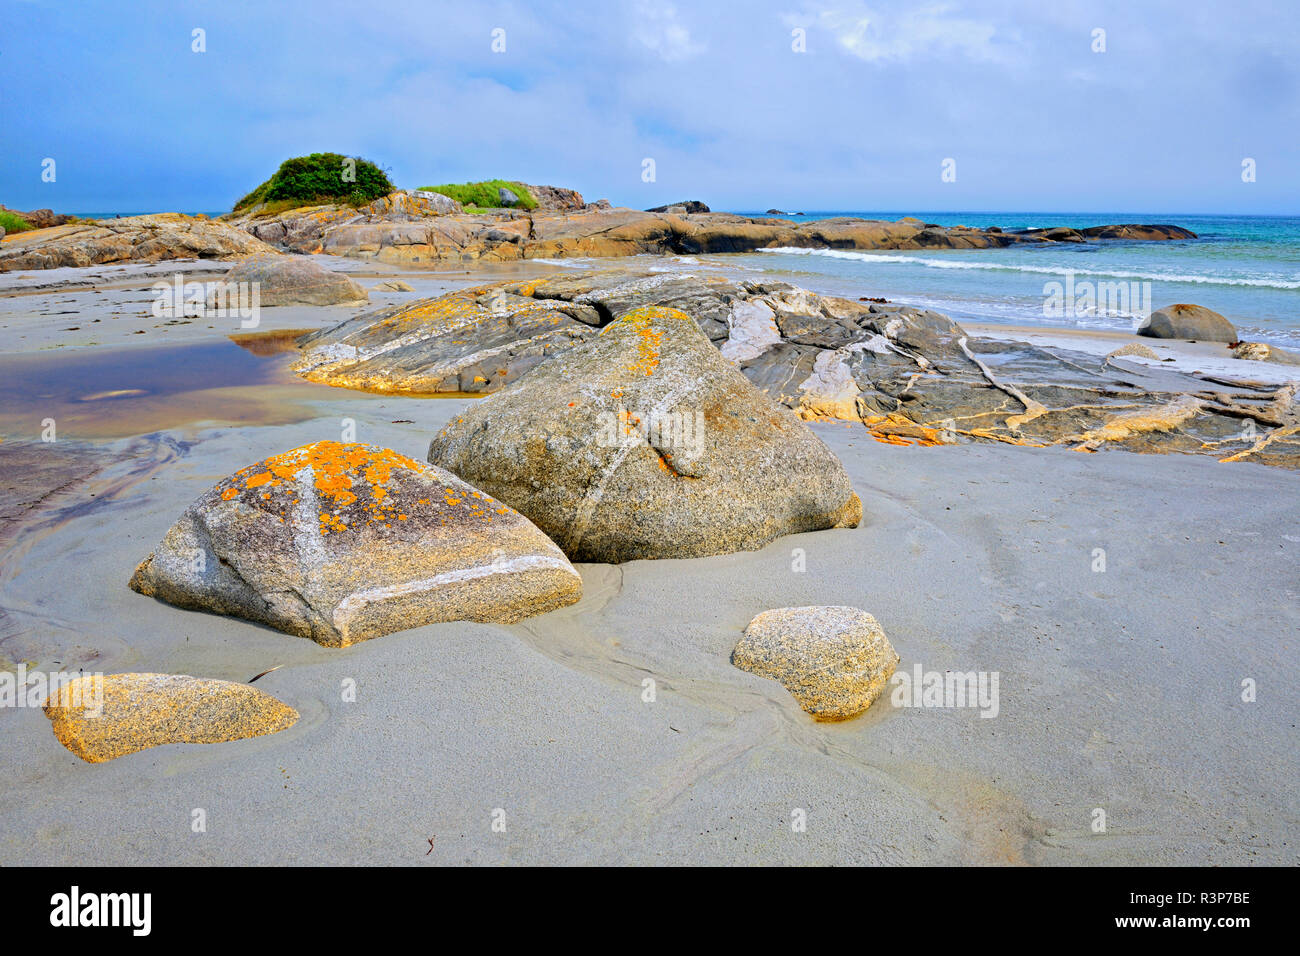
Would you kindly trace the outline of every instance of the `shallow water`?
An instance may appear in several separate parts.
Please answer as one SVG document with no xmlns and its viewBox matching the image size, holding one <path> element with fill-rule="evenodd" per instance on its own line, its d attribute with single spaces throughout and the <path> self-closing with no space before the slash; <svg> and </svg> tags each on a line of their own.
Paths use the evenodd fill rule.
<svg viewBox="0 0 1300 956">
<path fill-rule="evenodd" d="M 191 345 L 60 351 L 0 356 L 0 433 L 9 440 L 37 440 L 48 434 L 52 420 L 55 438 L 105 439 L 137 435 L 194 423 L 254 425 L 284 424 L 310 418 L 314 413 L 304 404 L 327 388 L 300 380 L 288 370 L 292 345 L 281 332 L 237 344 L 228 338 Z"/>
</svg>

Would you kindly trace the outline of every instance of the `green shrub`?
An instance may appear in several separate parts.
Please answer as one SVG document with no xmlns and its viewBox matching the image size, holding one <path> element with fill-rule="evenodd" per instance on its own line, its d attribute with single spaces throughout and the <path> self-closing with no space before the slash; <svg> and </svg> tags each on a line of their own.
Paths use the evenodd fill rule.
<svg viewBox="0 0 1300 956">
<path fill-rule="evenodd" d="M 315 153 L 307 156 L 293 158 L 283 162 L 273 176 L 235 204 L 235 212 L 262 202 L 290 202 L 296 205 L 332 202 L 346 202 L 358 207 L 390 193 L 395 189 L 385 172 L 372 162 L 355 157 L 355 181 L 343 181 L 346 157 L 336 153 Z"/>
<path fill-rule="evenodd" d="M 16 233 L 30 230 L 34 228 L 31 223 L 19 216 L 7 210 L 0 210 L 0 226 L 4 229 L 6 233 Z"/>
<path fill-rule="evenodd" d="M 422 190 L 443 194 L 459 202 L 467 208 L 476 207 L 481 209 L 502 208 L 498 193 L 499 188 L 506 188 L 519 197 L 519 203 L 514 207 L 530 210 L 536 208 L 538 203 L 521 183 L 496 179 L 484 181 L 461 184 L 450 184 L 421 187 Z"/>
</svg>

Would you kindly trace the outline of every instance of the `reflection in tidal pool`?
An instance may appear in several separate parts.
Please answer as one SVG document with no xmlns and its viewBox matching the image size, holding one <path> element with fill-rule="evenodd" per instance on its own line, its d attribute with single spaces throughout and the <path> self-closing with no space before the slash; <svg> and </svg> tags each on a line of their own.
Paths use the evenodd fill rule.
<svg viewBox="0 0 1300 956">
<path fill-rule="evenodd" d="M 38 354 L 0 356 L 0 435 L 8 439 L 39 439 L 52 418 L 60 438 L 119 438 L 199 422 L 247 425 L 283 424 L 312 417 L 313 412 L 300 402 L 320 395 L 325 387 L 304 382 L 288 370 L 294 340 L 303 329 L 241 336 L 239 343 L 226 338 L 197 345 L 43 352 Z"/>
</svg>

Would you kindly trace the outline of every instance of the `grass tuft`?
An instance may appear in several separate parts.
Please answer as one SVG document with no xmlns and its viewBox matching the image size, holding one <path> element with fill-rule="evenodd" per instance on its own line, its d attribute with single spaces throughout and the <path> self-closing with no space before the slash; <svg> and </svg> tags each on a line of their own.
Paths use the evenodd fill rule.
<svg viewBox="0 0 1300 956">
<path fill-rule="evenodd" d="M 440 193 L 461 203 L 469 211 L 504 208 L 535 209 L 538 204 L 536 200 L 523 185 L 517 182 L 495 179 L 461 184 L 450 184 L 420 187 L 424 191 Z M 513 207 L 502 207 L 498 195 L 499 188 L 506 188 L 519 197 L 519 203 Z"/>
<path fill-rule="evenodd" d="M 0 210 L 0 226 L 5 230 L 6 234 L 16 233 L 30 230 L 35 228 L 31 223 L 19 216 L 7 210 Z"/>
</svg>

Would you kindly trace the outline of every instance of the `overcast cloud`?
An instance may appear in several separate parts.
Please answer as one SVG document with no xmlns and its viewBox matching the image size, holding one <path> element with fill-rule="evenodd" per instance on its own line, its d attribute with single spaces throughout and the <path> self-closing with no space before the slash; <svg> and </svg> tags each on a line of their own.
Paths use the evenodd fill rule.
<svg viewBox="0 0 1300 956">
<path fill-rule="evenodd" d="M 0 0 L 0 105 L 5 131 L 0 203 L 78 211 L 227 208 L 289 156 L 328 150 L 365 156 L 388 168 L 401 187 L 495 177 L 571 186 L 588 196 L 637 207 L 698 198 L 718 209 L 982 210 L 1300 213 L 1299 4 L 1243 2 L 889 2 L 849 0 L 737 3 L 405 3 L 286 0 L 253 4 L 191 0 L 82 3 Z M 57 182 L 40 181 L 44 158 L 56 160 Z M 1244 158 L 1257 161 L 1257 182 L 1241 182 Z M 957 182 L 941 183 L 941 163 L 956 160 Z M 191 52 L 194 29 L 205 30 L 206 53 Z M 642 182 L 643 159 L 655 160 L 656 182 Z M 1105 29 L 1106 53 L 1093 53 L 1095 28 Z M 491 50 L 496 28 L 505 30 L 505 53 Z M 794 51 L 801 30 L 807 52 Z"/>
</svg>

